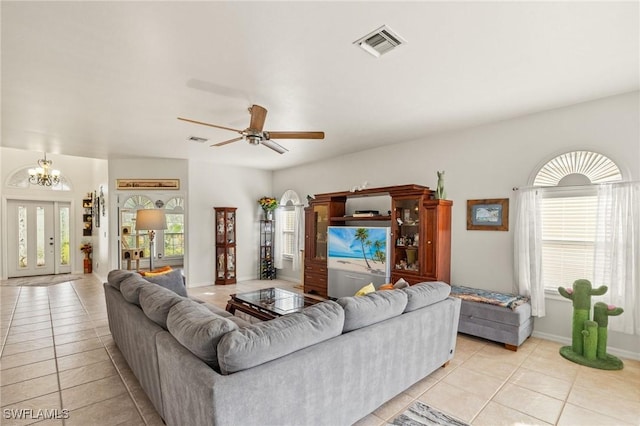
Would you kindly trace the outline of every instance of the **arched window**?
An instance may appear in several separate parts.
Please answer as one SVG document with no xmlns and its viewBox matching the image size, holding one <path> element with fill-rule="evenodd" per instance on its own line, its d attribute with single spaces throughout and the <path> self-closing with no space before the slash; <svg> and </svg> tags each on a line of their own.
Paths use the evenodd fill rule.
<svg viewBox="0 0 640 426">
<path fill-rule="evenodd" d="M 136 248 L 140 247 L 145 248 L 149 247 L 148 234 L 146 231 L 138 233 L 135 227 L 136 210 L 155 208 L 153 201 L 150 198 L 143 195 L 132 195 L 124 201 L 120 212 L 121 242 L 123 248 Z"/>
<path fill-rule="evenodd" d="M 600 183 L 618 181 L 622 180 L 622 175 L 617 165 L 609 158 L 601 154 L 588 151 L 573 151 L 558 156 L 549 161 L 540 169 L 535 178 L 534 182 L 534 186 L 558 186 L 579 185 Z"/>
<path fill-rule="evenodd" d="M 596 186 L 591 184 L 620 181 L 622 177 L 619 167 L 609 158 L 601 154 L 588 151 L 573 151 L 558 156 L 544 164 L 535 176 L 534 185 L 546 187 L 541 202 L 542 236 L 542 271 L 545 288 L 555 293 L 558 286 L 570 286 L 576 279 L 588 279 L 593 281 L 596 222 L 598 203 Z"/>
</svg>

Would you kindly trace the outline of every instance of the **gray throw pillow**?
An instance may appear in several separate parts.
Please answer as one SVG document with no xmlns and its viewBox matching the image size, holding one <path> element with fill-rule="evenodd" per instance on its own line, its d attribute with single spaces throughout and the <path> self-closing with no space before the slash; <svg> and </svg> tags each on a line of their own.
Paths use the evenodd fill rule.
<svg viewBox="0 0 640 426">
<path fill-rule="evenodd" d="M 174 292 L 158 285 L 141 286 L 139 294 L 140 305 L 143 311 L 148 318 L 165 329 L 167 329 L 167 318 L 170 308 L 181 301 L 185 299 Z"/>
<path fill-rule="evenodd" d="M 219 316 L 213 313 L 205 307 L 191 300 L 187 299 L 179 302 L 170 308 L 167 320 L 167 329 L 178 342 L 211 367 L 219 371 L 217 352 L 218 342 L 224 335 L 238 328 L 236 324 L 228 319 Z"/>
<path fill-rule="evenodd" d="M 180 296 L 187 297 L 187 292 L 181 270 L 179 269 L 175 269 L 168 273 L 144 278 L 151 283 L 154 283 L 173 291 Z"/>
<path fill-rule="evenodd" d="M 121 283 L 126 279 L 136 274 L 135 272 L 126 270 L 113 270 L 108 273 L 108 283 L 114 288 L 120 290 Z"/>
<path fill-rule="evenodd" d="M 336 303 L 332 301 L 324 301 L 295 313 L 288 314 L 271 320 L 251 325 L 231 332 L 223 336 L 218 345 L 218 360 L 222 374 L 228 374 L 247 369 L 284 356 L 304 348 L 324 341 L 341 334 L 344 320 L 344 314 L 342 308 Z"/>
<path fill-rule="evenodd" d="M 443 300 L 449 296 L 451 288 L 447 283 L 435 281 L 437 282 L 425 282 L 400 290 L 406 293 L 408 297 L 408 302 L 404 312 L 410 312 Z"/>
<path fill-rule="evenodd" d="M 343 308 L 345 312 L 345 319 L 343 332 L 348 332 L 377 323 L 402 314 L 407 304 L 407 295 L 401 290 L 387 290 L 370 293 L 362 296 L 341 297 L 337 301 Z"/>
</svg>

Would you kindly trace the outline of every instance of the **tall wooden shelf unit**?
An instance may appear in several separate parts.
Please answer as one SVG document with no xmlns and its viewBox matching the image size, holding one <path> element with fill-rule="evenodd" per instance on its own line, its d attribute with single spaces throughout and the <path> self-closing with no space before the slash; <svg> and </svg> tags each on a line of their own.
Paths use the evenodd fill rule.
<svg viewBox="0 0 640 426">
<path fill-rule="evenodd" d="M 215 213 L 216 239 L 216 267 L 215 284 L 219 285 L 236 284 L 236 212 L 237 208 L 229 207 L 214 208 Z"/>
<path fill-rule="evenodd" d="M 86 197 L 88 198 L 83 199 L 83 207 L 84 211 L 83 216 L 83 236 L 92 236 L 93 228 L 93 198 Z"/>
<path fill-rule="evenodd" d="M 276 279 L 276 269 L 274 263 L 273 254 L 274 246 L 275 222 L 272 220 L 260 220 L 260 258 L 258 275 L 260 280 L 271 280 Z"/>
<path fill-rule="evenodd" d="M 451 222 L 452 200 L 434 200 L 434 191 L 426 187 L 414 184 L 367 189 L 355 192 L 341 192 L 316 194 L 305 210 L 305 245 L 304 292 L 327 297 L 327 243 L 328 227 L 367 222 L 374 226 L 391 226 L 391 246 L 389 252 L 391 267 L 391 282 L 403 278 L 411 284 L 427 281 L 439 281 L 450 282 Z M 347 200 L 351 198 L 387 195 L 391 197 L 391 215 L 379 215 L 368 217 L 345 216 Z"/>
</svg>

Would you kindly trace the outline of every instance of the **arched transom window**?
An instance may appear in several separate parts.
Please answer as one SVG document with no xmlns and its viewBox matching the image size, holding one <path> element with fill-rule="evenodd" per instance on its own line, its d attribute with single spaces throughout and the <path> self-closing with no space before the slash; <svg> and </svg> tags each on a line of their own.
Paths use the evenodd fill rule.
<svg viewBox="0 0 640 426">
<path fill-rule="evenodd" d="M 534 182 L 534 186 L 559 186 L 591 184 L 618 181 L 622 180 L 622 175 L 617 165 L 609 158 L 601 154 L 588 151 L 573 151 L 558 156 L 549 161 L 542 167 L 536 176 Z"/>
</svg>

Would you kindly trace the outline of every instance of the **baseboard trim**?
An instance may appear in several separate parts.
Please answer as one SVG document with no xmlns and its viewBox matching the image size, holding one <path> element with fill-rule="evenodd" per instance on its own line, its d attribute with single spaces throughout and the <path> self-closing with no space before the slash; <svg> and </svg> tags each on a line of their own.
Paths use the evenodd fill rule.
<svg viewBox="0 0 640 426">
<path fill-rule="evenodd" d="M 547 340 L 552 341 L 566 345 L 571 345 L 571 339 L 567 338 L 563 336 L 559 336 L 547 333 L 540 332 L 534 331 L 531 336 Z M 609 346 L 607 349 L 607 352 L 618 357 L 634 360 L 640 361 L 640 353 L 636 353 L 631 351 L 624 350 Z"/>
</svg>

